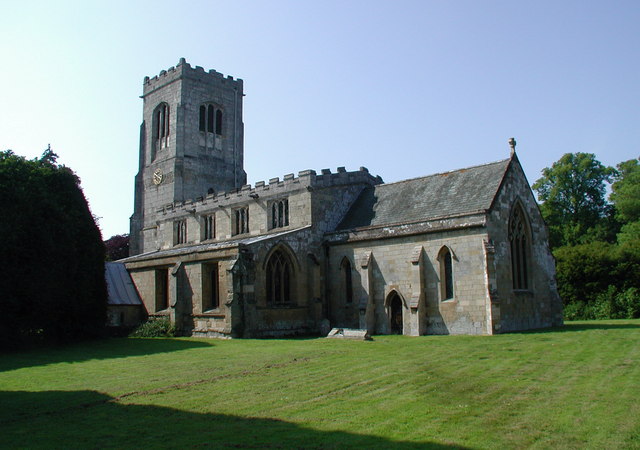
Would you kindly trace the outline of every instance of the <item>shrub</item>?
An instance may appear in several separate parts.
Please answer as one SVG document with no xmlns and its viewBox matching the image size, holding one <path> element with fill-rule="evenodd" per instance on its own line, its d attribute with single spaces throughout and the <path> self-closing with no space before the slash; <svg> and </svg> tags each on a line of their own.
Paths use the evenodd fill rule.
<svg viewBox="0 0 640 450">
<path fill-rule="evenodd" d="M 40 159 L 27 160 L 8 151 L 0 152 L 0 191 L 3 201 L 3 212 L 0 221 L 0 235 L 3 241 L 0 247 L 0 308 L 3 316 L 0 328 L 0 347 L 12 347 L 21 342 L 62 342 L 102 335 L 106 319 L 107 291 L 104 274 L 104 247 L 101 236 L 80 186 L 80 180 L 70 169 L 56 163 L 56 156 L 49 148 Z"/>
<path fill-rule="evenodd" d="M 564 319 L 569 321 L 578 320 L 583 320 L 585 316 L 585 303 L 581 301 L 575 301 L 577 302 L 570 303 L 564 306 L 563 315 L 564 313 Z"/>
<path fill-rule="evenodd" d="M 618 311 L 620 311 L 621 318 L 629 319 L 640 318 L 640 290 L 632 287 L 627 289 L 616 296 L 616 303 Z"/>
<path fill-rule="evenodd" d="M 175 336 L 175 328 L 168 319 L 162 318 L 160 319 L 152 318 L 147 321 L 135 329 L 130 335 L 132 337 L 171 337 Z"/>
</svg>

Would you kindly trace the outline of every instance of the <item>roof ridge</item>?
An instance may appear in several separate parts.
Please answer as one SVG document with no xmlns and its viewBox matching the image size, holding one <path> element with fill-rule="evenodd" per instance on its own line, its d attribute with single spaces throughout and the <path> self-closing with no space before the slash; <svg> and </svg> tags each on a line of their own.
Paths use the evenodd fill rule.
<svg viewBox="0 0 640 450">
<path fill-rule="evenodd" d="M 500 160 L 491 162 L 452 170 L 411 178 L 388 183 L 384 183 L 373 187 L 381 187 L 403 183 L 409 182 L 421 179 L 459 172 L 465 170 L 475 169 L 483 167 L 507 162 L 511 160 L 510 158 Z"/>
</svg>

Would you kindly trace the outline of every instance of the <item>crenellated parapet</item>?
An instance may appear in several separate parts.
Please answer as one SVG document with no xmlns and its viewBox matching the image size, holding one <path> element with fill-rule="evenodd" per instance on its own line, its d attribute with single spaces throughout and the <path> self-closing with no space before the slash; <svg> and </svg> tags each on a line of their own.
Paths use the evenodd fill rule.
<svg viewBox="0 0 640 450">
<path fill-rule="evenodd" d="M 239 78 L 235 79 L 230 75 L 225 77 L 225 75 L 212 69 L 207 71 L 201 66 L 192 67 L 184 58 L 180 58 L 179 63 L 175 66 L 173 66 L 166 70 L 162 70 L 159 74 L 153 77 L 145 77 L 143 81 L 143 98 L 151 93 L 168 85 L 178 80 L 186 78 L 207 84 L 226 85 L 241 92 L 243 87 L 243 80 Z"/>
<path fill-rule="evenodd" d="M 299 172 L 297 177 L 292 173 L 284 175 L 282 179 L 278 177 L 272 178 L 267 181 L 257 181 L 254 186 L 247 184 L 236 190 L 224 192 L 212 193 L 194 199 L 190 199 L 183 202 L 176 202 L 165 205 L 157 211 L 161 213 L 192 213 L 204 209 L 208 210 L 212 207 L 222 207 L 233 206 L 251 201 L 255 201 L 262 198 L 272 198 L 285 195 L 302 190 L 313 191 L 317 190 L 350 185 L 376 185 L 384 183 L 381 177 L 371 175 L 366 167 L 361 167 L 356 171 L 346 171 L 345 167 L 338 167 L 336 172 L 332 173 L 330 169 L 322 169 L 319 175 L 315 170 L 304 170 Z"/>
</svg>

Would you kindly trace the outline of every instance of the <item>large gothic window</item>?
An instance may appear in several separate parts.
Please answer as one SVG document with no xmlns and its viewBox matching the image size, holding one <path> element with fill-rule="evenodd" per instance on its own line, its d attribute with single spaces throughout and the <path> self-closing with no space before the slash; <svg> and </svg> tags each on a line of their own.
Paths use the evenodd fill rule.
<svg viewBox="0 0 640 450">
<path fill-rule="evenodd" d="M 441 300 L 443 301 L 453 299 L 454 295 L 453 268 L 452 254 L 449 248 L 445 246 L 441 250 L 438 257 L 440 268 L 440 286 Z"/>
<path fill-rule="evenodd" d="M 291 303 L 292 265 L 289 258 L 280 248 L 273 252 L 268 261 L 266 268 L 267 303 L 270 305 L 286 305 Z"/>
<path fill-rule="evenodd" d="M 510 244 L 513 288 L 517 290 L 525 290 L 529 288 L 529 266 L 528 262 L 530 241 L 528 224 L 523 210 L 520 204 L 516 204 L 512 212 L 509 224 L 509 238 Z"/>
</svg>

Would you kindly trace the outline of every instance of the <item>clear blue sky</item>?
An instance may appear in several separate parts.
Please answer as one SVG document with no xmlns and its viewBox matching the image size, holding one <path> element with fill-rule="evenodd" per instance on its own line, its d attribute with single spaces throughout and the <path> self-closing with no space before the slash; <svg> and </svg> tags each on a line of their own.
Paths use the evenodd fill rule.
<svg viewBox="0 0 640 450">
<path fill-rule="evenodd" d="M 133 210 L 133 181 L 137 171 L 139 126 L 142 119 L 142 84 L 144 76 L 153 76 L 184 58 L 193 66 L 197 65 L 245 80 L 245 166 L 250 183 L 306 169 L 367 167 L 388 182 L 499 160 L 509 156 L 508 138 L 514 136 L 518 143 L 517 151 L 531 184 L 565 152 L 591 152 L 608 166 L 640 155 L 640 1 L 396 1 L 144 1 L 0 1 L 0 147 L 33 159 L 50 143 L 62 162 L 77 172 L 94 214 L 99 216 L 104 238 L 129 231 L 128 219 Z"/>
</svg>

